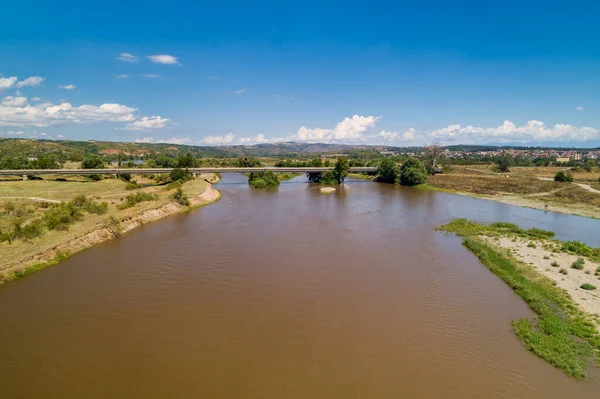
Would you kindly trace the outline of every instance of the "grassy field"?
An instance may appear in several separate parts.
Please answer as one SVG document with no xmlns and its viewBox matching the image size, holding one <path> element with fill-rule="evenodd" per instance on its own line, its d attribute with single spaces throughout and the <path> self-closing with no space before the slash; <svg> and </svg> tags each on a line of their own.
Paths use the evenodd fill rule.
<svg viewBox="0 0 600 399">
<path fill-rule="evenodd" d="M 440 230 L 456 234 L 464 239 L 463 244 L 480 259 L 482 263 L 521 296 L 536 315 L 536 318 L 519 320 L 512 323 L 515 332 L 526 348 L 554 366 L 563 370 L 569 375 L 579 379 L 585 379 L 588 359 L 594 358 L 600 366 L 600 338 L 591 317 L 579 310 L 568 293 L 557 287 L 554 282 L 543 276 L 527 265 L 520 262 L 508 251 L 503 251 L 480 238 L 484 236 L 499 237 L 524 237 L 539 240 L 549 240 L 559 250 L 567 251 L 574 248 L 580 248 L 578 244 L 563 244 L 551 239 L 554 234 L 537 229 L 525 230 L 508 223 L 498 223 L 490 225 L 483 225 L 463 219 L 459 219 L 440 227 Z M 584 248 L 592 254 L 597 249 Z"/>
<path fill-rule="evenodd" d="M 504 174 L 494 173 L 491 165 L 478 166 L 452 167 L 449 171 L 429 177 L 427 183 L 430 187 L 450 192 L 467 194 L 521 206 L 543 209 L 548 205 L 550 210 L 558 212 L 600 218 L 600 194 L 591 192 L 574 184 L 568 183 L 560 183 L 538 179 L 538 177 L 549 178 L 553 177 L 560 168 L 548 167 L 511 168 L 511 172 Z M 598 173 L 595 169 L 593 172 L 573 172 L 575 182 L 587 184 L 593 188 L 600 189 L 600 183 L 589 180 L 595 178 Z"/>
<path fill-rule="evenodd" d="M 91 232 L 105 227 L 117 234 L 119 223 L 147 211 L 173 204 L 172 213 L 181 208 L 170 198 L 177 188 L 164 184 L 159 186 L 148 179 L 136 177 L 137 182 L 144 186 L 138 190 L 126 190 L 127 183 L 117 179 L 107 179 L 96 182 L 86 181 L 77 178 L 67 181 L 44 180 L 0 182 L 0 230 L 6 232 L 13 228 L 17 220 L 24 227 L 38 219 L 43 219 L 44 215 L 58 205 L 41 201 L 41 199 L 68 202 L 81 195 L 99 204 L 106 202 L 108 206 L 105 213 L 99 214 L 84 212 L 82 219 L 69 225 L 67 230 L 51 230 L 45 226 L 41 235 L 32 239 L 16 239 L 11 242 L 0 242 L 0 281 L 13 279 L 12 269 L 20 264 L 34 264 L 39 254 L 50 253 L 63 244 L 80 238 Z M 182 185 L 183 194 L 191 198 L 203 192 L 208 184 L 203 178 L 214 176 L 210 175 L 190 180 Z M 138 203 L 126 208 L 118 205 L 125 203 L 127 196 L 140 191 L 151 195 L 147 196 L 155 199 Z M 56 253 L 56 256 L 63 257 L 69 253 Z M 79 247 L 86 244 L 78 243 Z M 34 200 L 28 198 L 38 198 Z"/>
</svg>

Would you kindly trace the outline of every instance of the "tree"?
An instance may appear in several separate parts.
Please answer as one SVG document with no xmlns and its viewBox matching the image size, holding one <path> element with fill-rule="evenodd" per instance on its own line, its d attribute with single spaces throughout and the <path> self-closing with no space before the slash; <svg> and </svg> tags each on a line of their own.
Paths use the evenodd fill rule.
<svg viewBox="0 0 600 399">
<path fill-rule="evenodd" d="M 554 178 L 554 181 L 557 182 L 571 182 L 573 181 L 573 177 L 570 173 L 566 173 L 562 171 L 558 171 L 560 172 L 557 172 Z"/>
<path fill-rule="evenodd" d="M 350 170 L 348 159 L 346 156 L 338 158 L 338 159 L 335 166 L 333 172 L 332 170 L 333 176 L 333 177 L 338 183 L 339 184 L 343 183 L 348 174 L 349 168 Z"/>
<path fill-rule="evenodd" d="M 58 169 L 60 168 L 60 164 L 59 164 L 54 156 L 50 154 L 45 154 L 40 156 L 39 156 L 37 160 L 33 161 L 33 165 L 32 165 L 34 169 Z"/>
<path fill-rule="evenodd" d="M 436 166 L 438 162 L 441 158 L 443 154 L 442 147 L 437 144 L 438 143 L 433 143 L 432 145 L 425 147 L 424 153 L 425 151 L 426 167 L 428 174 L 435 174 Z"/>
<path fill-rule="evenodd" d="M 257 158 L 245 156 L 243 157 L 239 157 L 237 160 L 237 166 L 240 167 L 261 167 L 261 163 Z"/>
<path fill-rule="evenodd" d="M 592 159 L 587 159 L 583 167 L 587 172 L 592 172 L 593 167 L 596 165 L 596 161 Z"/>
<path fill-rule="evenodd" d="M 189 180 L 191 176 L 190 177 L 190 173 L 186 168 L 185 170 L 180 168 L 174 168 L 170 173 L 170 177 L 172 181 L 179 181 L 183 182 Z"/>
<path fill-rule="evenodd" d="M 178 156 L 176 163 L 177 167 L 180 168 L 192 168 L 196 166 L 197 161 L 193 154 L 188 152 L 189 153 L 183 154 Z"/>
<path fill-rule="evenodd" d="M 383 158 L 378 168 L 377 175 L 378 173 L 377 181 L 387 183 L 395 183 L 399 175 L 399 171 L 394 161 L 390 158 Z"/>
<path fill-rule="evenodd" d="M 81 164 L 81 168 L 86 169 L 103 169 L 104 167 L 104 160 L 101 156 L 94 154 L 90 154 L 92 155 L 87 155 L 83 160 Z"/>
<path fill-rule="evenodd" d="M 497 170 L 502 173 L 505 173 L 510 172 L 510 166 L 514 165 L 514 160 L 510 155 L 506 154 L 498 158 L 497 163 Z"/>
<path fill-rule="evenodd" d="M 249 184 L 255 188 L 259 188 L 274 187 L 279 186 L 280 182 L 278 178 L 271 170 L 268 170 L 264 172 L 254 172 L 250 173 L 249 180 Z"/>
<path fill-rule="evenodd" d="M 413 186 L 421 184 L 424 184 L 427 178 L 427 172 L 422 162 L 415 158 L 409 158 L 400 168 L 399 181 L 401 185 L 409 186 Z"/>
<path fill-rule="evenodd" d="M 319 157 L 320 158 L 315 158 L 310 161 L 310 167 L 323 167 L 323 160 Z"/>
</svg>

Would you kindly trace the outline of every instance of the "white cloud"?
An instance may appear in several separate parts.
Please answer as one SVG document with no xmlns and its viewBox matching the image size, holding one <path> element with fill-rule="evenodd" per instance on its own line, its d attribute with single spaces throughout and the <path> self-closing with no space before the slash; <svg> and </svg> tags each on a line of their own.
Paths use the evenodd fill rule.
<svg viewBox="0 0 600 399">
<path fill-rule="evenodd" d="M 116 57 L 116 59 L 125 62 L 136 63 L 138 62 L 138 58 L 135 56 L 129 53 L 128 53 L 124 52 L 126 53 L 121 53 L 120 56 Z"/>
<path fill-rule="evenodd" d="M 143 74 L 140 76 L 147 78 L 160 78 L 160 75 L 156 74 Z"/>
<path fill-rule="evenodd" d="M 315 141 L 330 142 L 353 141 L 365 141 L 367 138 L 364 134 L 373 128 L 380 117 L 372 116 L 363 117 L 355 114 L 352 118 L 347 117 L 336 125 L 334 129 L 329 129 L 317 128 L 309 129 L 303 126 L 297 132 L 295 139 L 302 141 Z"/>
<path fill-rule="evenodd" d="M 42 98 L 40 97 L 34 97 L 30 100 L 33 101 L 37 102 L 42 101 Z"/>
<path fill-rule="evenodd" d="M 158 143 L 165 143 L 183 145 L 188 145 L 194 143 L 194 140 L 188 137 L 179 138 L 175 137 L 174 137 L 164 140 L 159 140 L 155 142 Z"/>
<path fill-rule="evenodd" d="M 0 78 L 0 91 L 11 88 L 12 87 L 17 83 L 17 77 L 10 77 L 8 78 Z"/>
<path fill-rule="evenodd" d="M 66 90 L 73 90 L 78 87 L 72 84 L 68 84 L 70 85 L 59 85 L 58 88 Z"/>
<path fill-rule="evenodd" d="M 145 138 L 140 138 L 135 140 L 136 143 L 152 143 L 154 142 L 154 138 L 152 137 L 143 137 Z"/>
<path fill-rule="evenodd" d="M 578 106 L 574 109 L 577 111 L 585 111 L 585 108 L 581 106 Z"/>
<path fill-rule="evenodd" d="M 27 98 L 25 97 L 18 97 L 8 96 L 3 98 L 1 102 L 2 106 L 11 107 L 22 107 L 26 105 L 27 105 Z"/>
<path fill-rule="evenodd" d="M 384 130 L 382 130 L 379 134 L 380 137 L 385 141 L 390 141 L 394 140 L 398 138 L 398 133 L 394 132 L 388 132 Z"/>
<path fill-rule="evenodd" d="M 115 79 L 126 79 L 130 77 L 130 75 L 126 74 L 120 74 L 115 77 Z"/>
<path fill-rule="evenodd" d="M 133 122 L 136 118 L 135 113 L 137 109 L 118 104 L 87 105 L 75 106 L 67 102 L 63 102 L 57 105 L 49 102 L 32 105 L 27 103 L 23 104 L 22 100 L 19 98 L 10 97 L 7 102 L 6 97 L 0 104 L 0 126 L 9 126 L 22 127 L 26 126 L 41 127 L 71 123 L 121 122 Z"/>
<path fill-rule="evenodd" d="M 153 116 L 151 117 L 143 117 L 136 121 L 125 126 L 123 130 L 148 131 L 148 130 L 165 128 L 170 121 L 170 120 L 166 118 L 162 118 L 159 116 Z"/>
<path fill-rule="evenodd" d="M 407 131 L 402 134 L 402 139 L 406 141 L 413 141 L 417 139 L 415 129 L 413 128 L 409 128 Z"/>
<path fill-rule="evenodd" d="M 234 93 L 240 95 L 238 94 L 243 94 L 246 90 L 245 88 L 241 89 L 240 89 L 234 92 Z"/>
<path fill-rule="evenodd" d="M 61 134 L 57 134 L 56 138 L 57 137 L 59 139 L 63 139 L 65 136 Z"/>
<path fill-rule="evenodd" d="M 21 81 L 19 81 L 16 85 L 17 88 L 30 87 L 35 87 L 40 85 L 44 80 L 44 78 L 37 76 L 33 76 Z"/>
<path fill-rule="evenodd" d="M 449 126 L 445 128 L 434 130 L 427 134 L 428 138 L 435 141 L 461 143 L 517 143 L 540 142 L 573 141 L 584 141 L 600 139 L 600 131 L 590 127 L 578 127 L 568 124 L 556 124 L 547 128 L 543 122 L 535 120 L 531 120 L 522 126 L 517 126 L 513 123 L 507 120 L 501 126 L 489 128 L 476 127 L 469 125 L 464 127 L 459 124 Z"/>
<path fill-rule="evenodd" d="M 159 55 L 153 55 L 145 57 L 147 58 L 154 63 L 172 65 L 181 65 L 178 61 L 177 57 L 172 56 L 172 55 L 161 54 Z"/>
<path fill-rule="evenodd" d="M 12 135 L 24 135 L 24 131 L 8 131 L 7 134 Z"/>
<path fill-rule="evenodd" d="M 229 133 L 224 136 L 208 136 L 203 139 L 203 143 L 211 145 L 215 145 L 226 144 L 232 143 L 235 137 L 234 133 Z"/>
</svg>

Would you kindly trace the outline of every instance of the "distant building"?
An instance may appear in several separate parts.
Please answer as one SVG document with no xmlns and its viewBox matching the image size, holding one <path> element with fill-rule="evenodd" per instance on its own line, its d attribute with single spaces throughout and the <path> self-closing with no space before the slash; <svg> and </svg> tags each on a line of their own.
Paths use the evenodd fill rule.
<svg viewBox="0 0 600 399">
<path fill-rule="evenodd" d="M 557 157 L 556 160 L 557 163 L 566 163 L 570 162 L 570 158 L 566 157 Z"/>
</svg>

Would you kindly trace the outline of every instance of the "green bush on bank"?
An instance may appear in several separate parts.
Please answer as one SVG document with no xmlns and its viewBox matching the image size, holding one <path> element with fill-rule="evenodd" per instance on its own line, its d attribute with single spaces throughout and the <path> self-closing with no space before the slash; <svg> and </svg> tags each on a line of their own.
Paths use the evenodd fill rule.
<svg viewBox="0 0 600 399">
<path fill-rule="evenodd" d="M 129 208 L 134 206 L 139 203 L 147 201 L 153 201 L 157 199 L 157 194 L 147 193 L 143 191 L 138 191 L 138 192 L 130 194 L 119 204 L 118 203 L 117 208 L 121 210 Z"/>
<path fill-rule="evenodd" d="M 189 206 L 190 202 L 188 198 L 184 193 L 181 187 L 179 187 L 169 198 L 175 201 L 179 204 L 185 206 Z"/>
<path fill-rule="evenodd" d="M 564 171 L 560 171 L 558 172 L 557 172 L 554 178 L 554 181 L 557 182 L 571 182 L 573 181 L 573 177 L 572 174 L 563 172 Z"/>
</svg>

